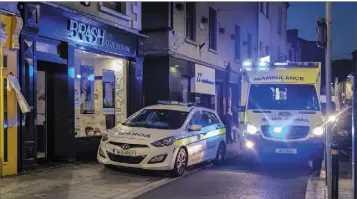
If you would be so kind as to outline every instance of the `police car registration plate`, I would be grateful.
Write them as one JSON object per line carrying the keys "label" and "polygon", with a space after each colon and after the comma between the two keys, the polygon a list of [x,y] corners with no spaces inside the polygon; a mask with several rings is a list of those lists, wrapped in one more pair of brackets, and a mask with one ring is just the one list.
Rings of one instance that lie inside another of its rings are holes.
{"label": "police car registration plate", "polygon": [[132,150],[123,150],[113,149],[113,153],[116,155],[125,156],[136,156],[136,152]]}
{"label": "police car registration plate", "polygon": [[297,149],[293,148],[277,148],[276,151],[276,153],[291,154],[297,154]]}

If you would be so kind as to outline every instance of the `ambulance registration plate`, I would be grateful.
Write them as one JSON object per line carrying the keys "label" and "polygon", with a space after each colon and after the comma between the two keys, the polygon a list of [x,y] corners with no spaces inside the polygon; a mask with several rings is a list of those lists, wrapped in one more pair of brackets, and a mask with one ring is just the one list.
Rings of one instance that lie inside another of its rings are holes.
{"label": "ambulance registration plate", "polygon": [[285,154],[297,154],[297,149],[293,148],[276,148],[276,153]]}

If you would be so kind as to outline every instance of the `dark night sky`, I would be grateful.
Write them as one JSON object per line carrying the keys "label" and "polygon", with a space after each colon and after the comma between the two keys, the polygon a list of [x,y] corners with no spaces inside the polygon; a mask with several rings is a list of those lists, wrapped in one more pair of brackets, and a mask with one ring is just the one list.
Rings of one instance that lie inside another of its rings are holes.
{"label": "dark night sky", "polygon": [[[332,21],[333,25],[332,30],[332,59],[351,58],[351,53],[355,50],[357,50],[357,2],[339,2],[337,3],[332,3]],[[318,16],[325,16],[325,2],[291,2],[288,11],[288,29],[292,29],[295,28],[299,30],[299,36],[304,39],[309,40],[316,40],[316,20]]]}

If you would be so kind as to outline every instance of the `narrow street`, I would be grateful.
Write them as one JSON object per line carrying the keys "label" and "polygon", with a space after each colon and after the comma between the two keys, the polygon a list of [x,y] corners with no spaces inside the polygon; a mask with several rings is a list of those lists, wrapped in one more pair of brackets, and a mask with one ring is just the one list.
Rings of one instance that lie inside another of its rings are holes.
{"label": "narrow street", "polygon": [[181,198],[194,199],[212,199],[216,198],[225,199],[231,198],[232,199],[301,199],[305,198],[306,187],[309,177],[309,169],[294,165],[284,164],[269,164],[269,166],[252,166],[244,165],[237,159],[227,161],[225,165],[208,167],[180,178],[161,187],[146,193],[135,199],[148,199],[152,198],[159,199],[176,199]]}

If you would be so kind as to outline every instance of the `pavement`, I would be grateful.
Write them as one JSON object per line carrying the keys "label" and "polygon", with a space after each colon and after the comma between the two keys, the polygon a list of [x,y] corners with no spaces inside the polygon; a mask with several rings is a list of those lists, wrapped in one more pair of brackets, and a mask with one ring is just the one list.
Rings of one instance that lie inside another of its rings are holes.
{"label": "pavement", "polygon": [[[345,161],[340,161],[339,166],[339,198],[337,199],[352,199],[353,197],[352,192],[353,194],[352,183],[352,164],[350,160],[343,160]],[[317,177],[312,177],[310,178],[308,183],[306,192],[305,199],[327,199],[328,197],[328,192],[326,184],[326,174],[325,170],[322,170],[321,175]]]}
{"label": "pavement", "polygon": [[[133,198],[163,185],[179,179],[180,178],[171,178],[162,172],[123,169],[117,170],[107,169],[95,162],[94,163],[78,164],[68,164],[55,168],[48,168],[12,177],[0,178],[0,199],[64,199],[128,199]],[[239,143],[227,145],[227,158],[232,158],[238,155],[240,150]],[[187,176],[199,170],[213,165],[209,163],[204,163],[190,168],[186,174]]]}

